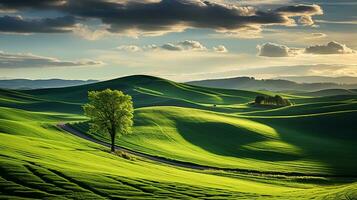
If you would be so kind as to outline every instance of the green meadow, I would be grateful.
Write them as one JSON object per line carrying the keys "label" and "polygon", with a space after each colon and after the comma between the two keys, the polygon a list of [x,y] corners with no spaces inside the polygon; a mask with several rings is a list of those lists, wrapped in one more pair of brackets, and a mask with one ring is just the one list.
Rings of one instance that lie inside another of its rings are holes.
{"label": "green meadow", "polygon": [[[0,90],[0,199],[195,199],[357,199],[357,97],[356,93],[342,94],[338,91],[306,93],[278,93],[289,100],[294,104],[286,107],[264,106],[256,106],[251,103],[257,95],[267,94],[276,95],[271,92],[216,89],[188,85],[150,76],[131,76],[82,86],[51,89],[23,90]],[[59,128],[57,124],[66,123],[89,136],[102,141],[109,142],[109,136],[87,132],[88,124],[81,107],[87,100],[87,92],[93,90],[102,90],[107,88],[122,90],[133,97],[135,110],[132,134],[123,136],[117,139],[117,145],[139,152],[172,160],[204,166],[213,168],[209,170],[192,169],[165,164],[136,156],[131,161],[110,153],[108,148],[75,136]]]}

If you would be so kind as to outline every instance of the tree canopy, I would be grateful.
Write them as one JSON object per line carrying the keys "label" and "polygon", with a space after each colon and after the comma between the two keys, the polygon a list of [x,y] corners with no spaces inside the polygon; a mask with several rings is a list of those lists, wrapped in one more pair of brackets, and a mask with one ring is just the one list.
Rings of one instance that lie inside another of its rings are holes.
{"label": "tree canopy", "polygon": [[133,124],[133,104],[131,96],[127,95],[120,91],[116,90],[107,89],[102,91],[88,91],[88,98],[89,102],[83,106],[84,112],[86,116],[90,117],[90,132],[97,132],[105,134],[109,134],[111,139],[111,152],[115,151],[115,139],[118,134],[120,135],[127,134],[131,132],[131,128]]}
{"label": "tree canopy", "polygon": [[285,99],[279,95],[271,96],[262,96],[260,95],[255,98],[255,102],[254,103],[258,105],[268,105],[285,106],[289,106],[293,104],[287,99]]}

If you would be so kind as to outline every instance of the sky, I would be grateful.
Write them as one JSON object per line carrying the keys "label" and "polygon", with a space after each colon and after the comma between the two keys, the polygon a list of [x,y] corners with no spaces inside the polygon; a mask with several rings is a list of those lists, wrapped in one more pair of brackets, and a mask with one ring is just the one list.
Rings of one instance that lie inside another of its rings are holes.
{"label": "sky", "polygon": [[144,74],[157,76],[177,81],[183,81],[240,76],[253,76],[257,78],[273,78],[281,76],[357,76],[357,0],[329,0],[305,1],[299,0],[141,0],[0,0],[0,79],[18,78],[39,79],[59,78],[66,79],[89,79],[106,80],[129,75]]}

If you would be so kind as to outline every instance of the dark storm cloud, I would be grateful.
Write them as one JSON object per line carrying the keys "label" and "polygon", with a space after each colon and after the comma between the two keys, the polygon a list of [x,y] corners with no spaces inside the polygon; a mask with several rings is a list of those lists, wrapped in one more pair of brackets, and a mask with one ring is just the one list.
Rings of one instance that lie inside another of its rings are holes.
{"label": "dark storm cloud", "polygon": [[31,8],[45,8],[53,6],[59,6],[64,4],[66,2],[63,0],[1,0],[0,4],[0,8],[8,9],[12,9]]}
{"label": "dark storm cloud", "polygon": [[280,24],[281,25],[290,25],[295,22],[289,16],[313,15],[323,10],[317,5],[308,5],[286,6],[273,11],[263,11],[250,7],[237,6],[198,0],[169,0],[153,1],[147,0],[141,1],[131,0],[112,1],[96,0],[71,0],[63,1],[49,0],[39,1],[31,0],[32,5],[26,1],[14,0],[0,1],[0,7],[16,9],[29,8],[40,9],[47,6],[67,14],[83,19],[93,18],[99,19],[105,24],[109,25],[108,31],[115,33],[130,33],[137,32],[151,35],[182,31],[188,28],[207,28],[222,32],[232,32],[244,30],[251,27],[258,27],[264,25]]}
{"label": "dark storm cloud", "polygon": [[164,31],[175,31],[191,27],[198,28],[210,28],[218,30],[235,30],[255,24],[259,25],[266,24],[282,24],[290,22],[284,15],[269,12],[265,12],[257,11],[250,7],[245,7],[227,6],[222,4],[212,3],[205,1],[165,0],[157,2],[146,2],[130,1],[123,3],[96,1],[89,0],[85,4],[80,1],[69,1],[66,6],[65,10],[71,14],[83,17],[97,18],[101,19],[103,23],[111,25],[109,31],[114,32],[123,32],[126,30],[141,30],[147,32]]}
{"label": "dark storm cloud", "polygon": [[321,7],[315,4],[311,5],[300,4],[298,5],[287,6],[276,9],[277,12],[294,15],[312,15],[323,14]]}
{"label": "dark storm cloud", "polygon": [[38,19],[26,20],[19,16],[4,16],[0,17],[0,32],[21,33],[31,33],[35,32],[40,33],[44,33],[65,32],[69,32],[74,25],[75,21],[74,17],[70,16],[61,17],[55,18],[48,18]]}

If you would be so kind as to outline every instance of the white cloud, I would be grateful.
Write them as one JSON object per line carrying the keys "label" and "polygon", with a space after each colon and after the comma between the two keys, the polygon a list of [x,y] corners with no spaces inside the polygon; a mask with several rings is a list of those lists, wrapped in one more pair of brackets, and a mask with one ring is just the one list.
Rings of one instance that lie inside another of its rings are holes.
{"label": "white cloud", "polygon": [[294,56],[298,54],[301,50],[301,49],[294,48],[290,48],[284,45],[273,43],[268,42],[257,46],[259,56],[270,57],[285,57]]}
{"label": "white cloud", "polygon": [[[183,41],[175,43],[167,43],[160,46],[158,47],[163,50],[174,51],[204,51],[208,49],[204,46],[204,45],[197,41],[191,40],[187,40]],[[155,46],[151,46],[155,49],[157,49],[157,48],[156,44]]]}
{"label": "white cloud", "polygon": [[[306,48],[302,49],[303,48],[293,48],[283,45],[268,42],[257,46],[259,56],[270,57],[288,57],[305,54],[350,54],[355,53],[355,51],[344,44],[339,43],[334,41],[330,42],[325,45],[320,45],[310,46]],[[321,36],[320,34],[317,36]]]}
{"label": "white cloud", "polygon": [[122,46],[118,46],[116,49],[121,51],[134,52],[142,51],[142,48],[138,46],[134,45],[120,45]]}
{"label": "white cloud", "polygon": [[[186,41],[182,41],[174,43],[167,43],[160,45],[153,44],[151,45],[142,46],[142,47],[135,45],[122,45],[116,48],[118,50],[130,52],[149,51],[155,51],[159,50],[164,51],[182,51],[180,52],[187,51],[210,51],[207,47],[198,41],[190,40],[184,40]],[[228,52],[228,51],[226,47],[222,45],[218,45],[217,47],[213,47],[212,49],[213,51],[222,53],[223,52]]]}
{"label": "white cloud", "polygon": [[199,42],[198,41],[190,40],[184,40],[186,41],[179,42],[177,45],[182,47],[183,49],[188,50],[206,50],[207,48]]}
{"label": "white cloud", "polygon": [[228,51],[228,49],[223,45],[219,45],[215,47],[213,47],[214,52],[215,51],[216,52],[223,53],[227,53]]}
{"label": "white cloud", "polygon": [[73,29],[73,33],[85,39],[90,40],[96,40],[109,35],[113,35],[114,34],[107,31],[108,27],[108,25],[102,25],[94,29],[86,25],[82,24],[76,24]]}

